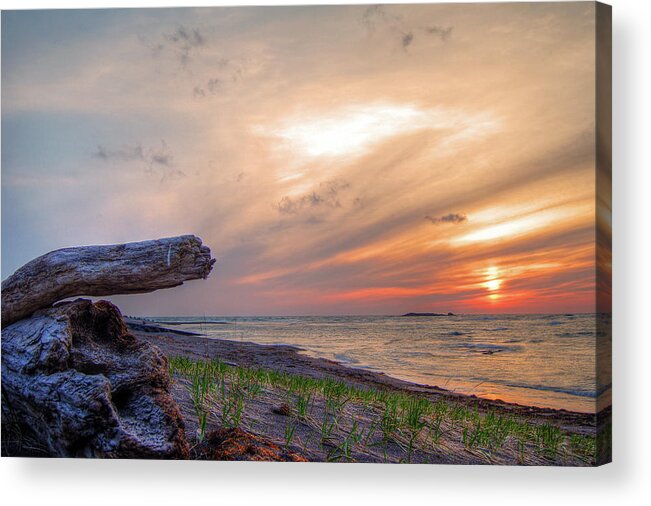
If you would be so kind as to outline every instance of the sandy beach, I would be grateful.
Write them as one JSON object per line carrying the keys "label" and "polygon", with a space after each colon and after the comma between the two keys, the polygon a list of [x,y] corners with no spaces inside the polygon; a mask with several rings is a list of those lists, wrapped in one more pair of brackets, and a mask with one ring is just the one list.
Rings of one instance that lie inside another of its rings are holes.
{"label": "sandy beach", "polygon": [[[205,458],[204,446],[211,439],[236,435],[236,439],[258,437],[275,447],[284,457],[270,460],[283,460],[527,465],[594,465],[600,445],[596,437],[597,427],[609,425],[610,407],[598,415],[520,405],[459,394],[440,388],[401,381],[381,373],[345,366],[335,361],[305,356],[296,346],[266,345],[206,338],[174,328],[167,328],[140,320],[125,319],[134,334],[158,347],[171,360],[172,394],[180,406],[185,420],[187,436],[194,448],[194,458]],[[300,389],[282,388],[270,381],[257,382],[253,396],[239,381],[250,371],[271,371],[281,374],[285,385],[289,378],[308,378],[317,382],[332,381],[347,385],[354,391],[385,392],[396,397],[424,400],[431,405],[414,424],[386,429],[388,401],[365,401],[350,393],[341,395],[336,416],[332,416],[332,398],[317,392],[316,386],[303,398]],[[174,364],[205,363],[217,359],[226,372],[220,394],[208,394],[205,425],[202,431],[196,399],[193,395],[193,379]],[[232,392],[244,390],[235,424],[226,412],[231,408]],[[230,457],[223,454],[216,458],[265,460],[270,459],[235,451]]]}

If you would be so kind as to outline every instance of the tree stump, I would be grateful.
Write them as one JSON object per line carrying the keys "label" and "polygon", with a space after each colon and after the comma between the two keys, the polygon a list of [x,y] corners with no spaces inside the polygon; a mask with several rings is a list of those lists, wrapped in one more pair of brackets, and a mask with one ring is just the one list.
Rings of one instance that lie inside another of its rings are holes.
{"label": "tree stump", "polygon": [[189,451],[180,410],[169,392],[168,361],[157,348],[137,339],[129,333],[117,307],[106,301],[93,302],[80,299],[39,311],[30,318],[21,320],[2,330],[2,455],[66,457],[143,458],[188,458]]}

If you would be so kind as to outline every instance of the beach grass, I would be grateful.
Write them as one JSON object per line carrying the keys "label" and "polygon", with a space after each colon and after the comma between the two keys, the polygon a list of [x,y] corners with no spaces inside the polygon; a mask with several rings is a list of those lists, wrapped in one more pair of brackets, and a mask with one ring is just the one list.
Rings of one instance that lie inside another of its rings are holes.
{"label": "beach grass", "polygon": [[169,360],[170,376],[182,379],[190,394],[198,424],[197,441],[203,440],[210,419],[224,427],[240,427],[247,418],[247,407],[268,395],[282,400],[287,412],[287,419],[283,429],[284,444],[288,449],[298,441],[306,451],[320,451],[325,461],[364,461],[365,457],[401,455],[399,462],[429,462],[435,452],[467,451],[491,464],[498,456],[511,455],[514,463],[534,463],[555,462],[562,458],[570,458],[588,464],[595,462],[597,443],[594,436],[567,433],[555,425],[499,412],[493,409],[481,410],[472,404],[445,400],[432,401],[424,396],[395,390],[359,386],[329,377],[314,378],[276,370],[230,365],[218,360],[194,360],[181,356],[172,356]]}

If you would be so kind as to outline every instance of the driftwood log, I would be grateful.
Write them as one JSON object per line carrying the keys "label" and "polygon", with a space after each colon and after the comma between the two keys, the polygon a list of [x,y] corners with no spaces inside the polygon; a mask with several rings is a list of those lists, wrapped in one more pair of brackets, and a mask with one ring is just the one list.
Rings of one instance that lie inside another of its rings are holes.
{"label": "driftwood log", "polygon": [[28,263],[2,283],[2,454],[22,456],[143,458],[188,458],[189,451],[181,413],[170,393],[168,362],[158,349],[130,334],[117,307],[106,301],[93,302],[85,299],[54,304],[62,299],[82,295],[99,296],[113,294],[142,293],[179,285],[188,280],[206,278],[214,262],[208,249],[195,235],[118,245],[69,248],[51,252]]}
{"label": "driftwood log", "polygon": [[129,333],[117,308],[105,300],[94,304],[88,300],[80,299],[43,310],[2,330],[2,455],[15,456],[134,458],[188,458],[189,449],[179,408],[169,392],[168,361],[157,348],[137,339]]}
{"label": "driftwood log", "polygon": [[75,247],[52,251],[27,263],[2,283],[2,328],[32,314],[37,310],[51,306],[55,302],[66,298],[80,296],[102,296],[120,294],[144,293],[180,285],[185,281],[208,277],[215,259],[211,259],[210,249],[202,244],[201,238],[190,235],[115,245]]}

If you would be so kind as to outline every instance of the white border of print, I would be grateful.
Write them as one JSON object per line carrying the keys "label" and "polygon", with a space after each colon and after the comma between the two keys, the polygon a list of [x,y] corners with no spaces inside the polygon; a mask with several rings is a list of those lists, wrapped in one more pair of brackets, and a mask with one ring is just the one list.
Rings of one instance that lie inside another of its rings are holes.
{"label": "white border of print", "polygon": [[[651,445],[647,430],[651,414],[648,388],[651,384],[651,336],[646,318],[649,313],[651,279],[649,225],[651,214],[651,166],[649,134],[651,71],[648,62],[651,40],[648,21],[651,17],[651,3],[646,0],[613,0],[614,65],[614,273],[614,463],[598,469],[379,465],[369,464],[267,464],[245,463],[16,459],[0,458],[0,493],[7,504],[87,505],[146,504],[261,504],[268,505],[373,504],[519,505],[580,504],[640,504],[651,497],[650,473]],[[0,0],[1,9],[179,6],[305,4],[317,1],[240,1],[164,0],[152,1],[68,0],[64,1]],[[327,0],[320,3],[351,3],[334,0]]]}

